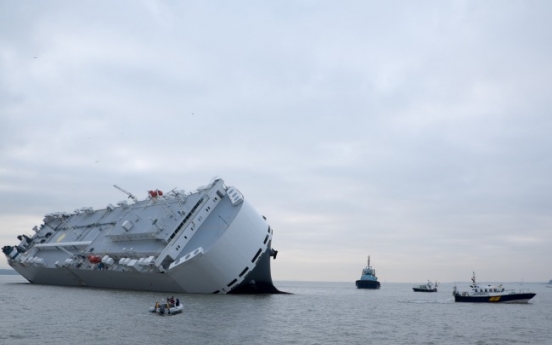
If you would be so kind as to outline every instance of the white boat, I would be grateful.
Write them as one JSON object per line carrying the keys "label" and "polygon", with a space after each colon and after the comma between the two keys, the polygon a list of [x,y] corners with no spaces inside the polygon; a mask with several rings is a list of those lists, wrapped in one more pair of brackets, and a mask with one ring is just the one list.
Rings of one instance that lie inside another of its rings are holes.
{"label": "white boat", "polygon": [[413,287],[413,291],[416,292],[437,292],[438,283],[437,282],[433,283],[428,280],[428,281],[426,284],[420,285]]}
{"label": "white boat", "polygon": [[460,292],[454,285],[453,294],[456,302],[492,303],[526,303],[536,295],[536,293],[521,290],[517,291],[513,289],[505,289],[501,284],[497,286],[495,285],[480,285],[476,283],[475,273],[473,271],[472,284],[470,285],[471,291]]}
{"label": "white boat", "polygon": [[148,191],[146,199],[141,200],[120,187],[114,186],[127,195],[131,202],[125,200],[98,210],[88,207],[77,209],[72,213],[60,212],[46,214],[42,225],[33,227],[34,236],[21,235],[19,244],[2,248],[10,266],[30,282],[34,284],[40,284],[186,293],[281,293],[273,285],[270,267],[270,258],[276,258],[277,251],[271,248],[273,232],[265,217],[258,213],[236,187],[225,185],[221,178],[213,178],[210,183],[191,192],[173,189],[168,194],[156,189]]}

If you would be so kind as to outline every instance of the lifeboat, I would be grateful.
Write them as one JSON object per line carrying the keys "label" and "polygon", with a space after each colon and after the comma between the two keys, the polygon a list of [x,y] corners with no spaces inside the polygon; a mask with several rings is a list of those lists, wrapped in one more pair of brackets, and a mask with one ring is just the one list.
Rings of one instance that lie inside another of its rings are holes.
{"label": "lifeboat", "polygon": [[160,190],[152,190],[148,191],[148,192],[150,196],[150,197],[155,198],[159,196],[162,196],[163,194],[164,193]]}
{"label": "lifeboat", "polygon": [[103,259],[99,256],[94,255],[90,255],[87,257],[90,263],[95,264],[100,263],[102,260]]}

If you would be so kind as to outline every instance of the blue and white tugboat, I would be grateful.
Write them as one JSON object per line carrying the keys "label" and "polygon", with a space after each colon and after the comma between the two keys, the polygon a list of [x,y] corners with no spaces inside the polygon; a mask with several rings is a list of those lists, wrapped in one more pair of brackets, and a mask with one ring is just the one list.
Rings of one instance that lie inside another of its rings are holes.
{"label": "blue and white tugboat", "polygon": [[416,292],[437,292],[438,283],[436,281],[434,284],[428,280],[429,281],[425,284],[413,287],[413,291]]}
{"label": "blue and white tugboat", "polygon": [[453,291],[453,295],[455,299],[455,302],[464,302],[487,303],[526,303],[536,295],[536,293],[525,291],[517,291],[513,289],[505,290],[500,283],[498,286],[488,285],[483,286],[476,283],[475,273],[473,273],[471,286],[471,291],[463,292],[459,292],[455,286]]}
{"label": "blue and white tugboat", "polygon": [[356,287],[360,289],[379,289],[380,287],[380,283],[377,279],[375,269],[373,269],[370,265],[370,256],[368,256],[367,266],[362,270],[362,274],[360,279],[356,281]]}

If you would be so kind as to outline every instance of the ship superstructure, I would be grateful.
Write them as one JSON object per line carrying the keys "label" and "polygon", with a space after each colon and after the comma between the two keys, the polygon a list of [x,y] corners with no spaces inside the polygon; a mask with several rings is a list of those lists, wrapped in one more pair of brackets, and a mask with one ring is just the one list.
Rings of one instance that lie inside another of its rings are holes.
{"label": "ship superstructure", "polygon": [[42,225],[33,229],[35,233],[32,237],[24,235],[19,236],[20,243],[15,246],[6,246],[2,248],[11,267],[32,283],[42,284],[192,293],[275,293],[280,292],[273,286],[270,269],[270,257],[276,257],[277,252],[271,248],[273,232],[265,217],[256,212],[237,188],[224,185],[223,179],[214,179],[211,183],[191,193],[173,190],[166,195],[158,190],[149,191],[146,200],[138,200],[135,196],[116,186],[128,195],[132,202],[126,200],[99,210],[88,207],[75,210],[72,214],[64,212],[47,214]]}

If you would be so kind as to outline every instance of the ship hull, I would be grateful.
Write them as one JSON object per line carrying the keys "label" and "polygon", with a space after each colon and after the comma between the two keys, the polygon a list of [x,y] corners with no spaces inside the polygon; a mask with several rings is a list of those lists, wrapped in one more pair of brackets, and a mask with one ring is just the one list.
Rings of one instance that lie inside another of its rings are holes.
{"label": "ship hull", "polygon": [[379,281],[363,280],[357,280],[355,284],[358,289],[379,289],[380,287],[380,283]]}
{"label": "ship hull", "polygon": [[460,294],[454,294],[455,302],[481,303],[518,303],[522,304],[527,303],[537,294],[534,293],[512,293],[514,294],[509,294],[490,296],[470,296],[472,295],[463,296]]}
{"label": "ship hull", "polygon": [[[218,293],[222,291],[188,291],[183,288],[186,278],[182,282],[169,274],[156,272],[150,273],[89,270],[82,270],[70,268],[25,267],[21,265],[11,265],[14,269],[32,284],[45,285],[98,288],[143,291],[169,292],[180,293]],[[270,276],[270,250],[261,256],[257,265],[248,276],[248,280],[236,285],[234,289],[229,289],[226,293],[243,294],[283,293],[274,286]],[[193,276],[187,279],[194,279]]]}
{"label": "ship hull", "polygon": [[427,289],[413,288],[413,291],[416,292],[437,292],[437,289]]}
{"label": "ship hull", "polygon": [[89,271],[66,268],[53,268],[13,267],[32,284],[100,288],[129,290],[146,291],[175,292],[183,292],[182,289],[176,281],[167,275],[159,273],[146,273],[90,270]]}

